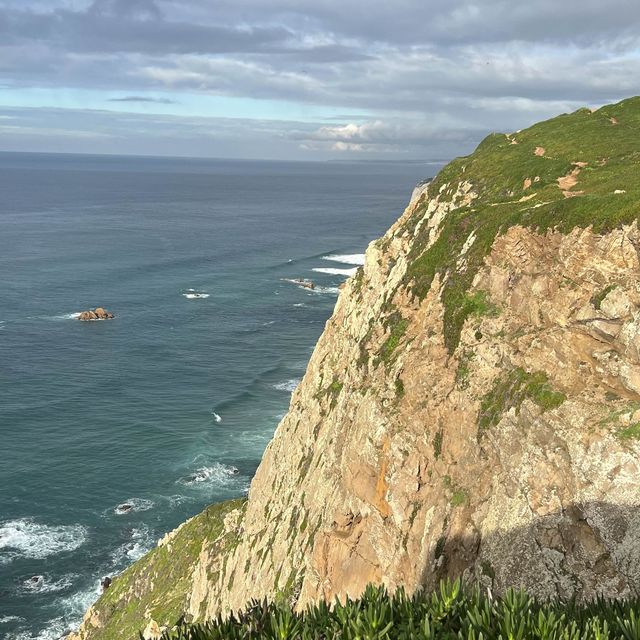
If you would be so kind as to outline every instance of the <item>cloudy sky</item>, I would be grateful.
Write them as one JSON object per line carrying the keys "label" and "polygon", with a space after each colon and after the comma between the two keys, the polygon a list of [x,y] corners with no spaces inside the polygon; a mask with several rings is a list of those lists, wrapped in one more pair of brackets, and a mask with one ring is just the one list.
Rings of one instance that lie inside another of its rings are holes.
{"label": "cloudy sky", "polygon": [[292,159],[349,159],[440,160],[468,152],[487,132],[518,129],[543,118],[585,106],[595,106],[640,93],[640,0],[216,0],[0,0],[0,150],[47,151]]}

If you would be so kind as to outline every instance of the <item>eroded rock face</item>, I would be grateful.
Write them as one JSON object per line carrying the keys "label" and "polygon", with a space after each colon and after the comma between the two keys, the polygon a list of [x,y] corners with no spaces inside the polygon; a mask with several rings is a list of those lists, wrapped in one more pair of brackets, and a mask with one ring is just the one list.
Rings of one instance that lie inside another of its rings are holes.
{"label": "eroded rock face", "polygon": [[98,307],[93,310],[89,310],[81,312],[78,316],[78,319],[82,321],[93,321],[100,320],[113,319],[114,315],[110,312],[101,307]]}
{"label": "eroded rock face", "polygon": [[[431,586],[444,576],[463,575],[502,590],[517,583],[539,596],[590,597],[599,594],[625,596],[640,590],[640,547],[635,533],[639,520],[637,421],[640,417],[640,362],[638,358],[640,235],[635,224],[602,236],[578,229],[568,235],[550,232],[544,235],[516,226],[497,239],[469,294],[480,291],[490,300],[491,312],[467,319],[454,355],[445,348],[439,281],[421,303],[406,290],[389,285],[400,280],[412,239],[403,236],[402,219],[383,241],[370,245],[363,276],[350,279],[316,348],[307,371],[252,483],[244,524],[244,536],[222,578],[205,584],[201,572],[189,612],[197,618],[240,607],[251,598],[287,594],[301,607],[312,600],[358,595],[369,582],[384,582],[389,588]],[[407,330],[387,362],[377,358],[389,338],[377,320],[390,304],[407,320]]]}

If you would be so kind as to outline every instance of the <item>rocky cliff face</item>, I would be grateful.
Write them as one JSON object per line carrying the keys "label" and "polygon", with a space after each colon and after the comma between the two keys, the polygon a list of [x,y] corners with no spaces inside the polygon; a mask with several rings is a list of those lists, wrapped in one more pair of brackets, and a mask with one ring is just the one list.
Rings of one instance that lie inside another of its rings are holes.
{"label": "rocky cliff face", "polygon": [[[172,624],[179,610],[195,620],[241,608],[252,598],[285,598],[301,607],[314,600],[358,595],[369,581],[412,590],[435,585],[442,577],[462,575],[498,590],[520,584],[538,596],[622,596],[640,592],[640,495],[638,491],[640,440],[640,233],[636,224],[640,208],[640,100],[634,99],[593,112],[582,110],[509,136],[493,134],[471,156],[454,161],[418,193],[397,223],[367,250],[365,266],[345,286],[301,382],[252,482],[248,501],[227,507],[203,537],[190,538],[192,553],[182,567],[180,592],[170,612],[157,605],[162,576],[150,572],[147,558],[127,571],[89,612],[78,638],[116,638],[124,611],[134,611],[135,622],[151,637],[157,626]],[[141,596],[149,604],[137,608],[133,603]]]}

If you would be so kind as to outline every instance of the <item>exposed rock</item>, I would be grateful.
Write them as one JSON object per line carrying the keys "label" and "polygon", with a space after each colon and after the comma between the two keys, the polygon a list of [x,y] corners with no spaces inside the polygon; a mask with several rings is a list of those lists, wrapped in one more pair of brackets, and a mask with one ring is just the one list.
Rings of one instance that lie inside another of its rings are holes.
{"label": "exposed rock", "polygon": [[132,511],[134,506],[132,503],[121,503],[115,507],[115,513],[119,515],[122,515],[128,513]]}
{"label": "exposed rock", "polygon": [[315,283],[311,280],[299,278],[291,279],[284,278],[283,281],[292,283],[300,287],[312,290],[316,289],[315,288]]}
{"label": "exposed rock", "polygon": [[145,628],[142,634],[144,640],[159,640],[163,632],[163,631],[155,620],[151,619]]}
{"label": "exposed rock", "polygon": [[98,307],[93,310],[89,310],[81,312],[78,316],[78,319],[82,321],[90,321],[112,319],[114,318],[114,315],[110,312],[101,307]]}

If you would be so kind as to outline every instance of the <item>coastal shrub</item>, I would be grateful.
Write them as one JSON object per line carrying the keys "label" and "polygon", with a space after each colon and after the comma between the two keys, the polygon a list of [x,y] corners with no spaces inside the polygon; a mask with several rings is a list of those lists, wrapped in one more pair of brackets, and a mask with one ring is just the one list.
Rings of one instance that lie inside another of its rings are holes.
{"label": "coastal shrub", "polygon": [[242,612],[233,614],[226,620],[220,616],[206,623],[191,624],[181,620],[162,636],[162,640],[447,640],[489,640],[495,638],[518,640],[570,640],[605,639],[640,640],[640,598],[612,601],[601,598],[582,604],[557,600],[541,601],[521,590],[509,590],[500,598],[478,587],[468,587],[457,581],[443,581],[435,591],[419,591],[411,597],[401,588],[391,594],[383,587],[368,586],[360,598],[334,602],[331,606],[322,601],[301,612],[294,611],[285,599],[279,598],[277,603],[253,602]]}

